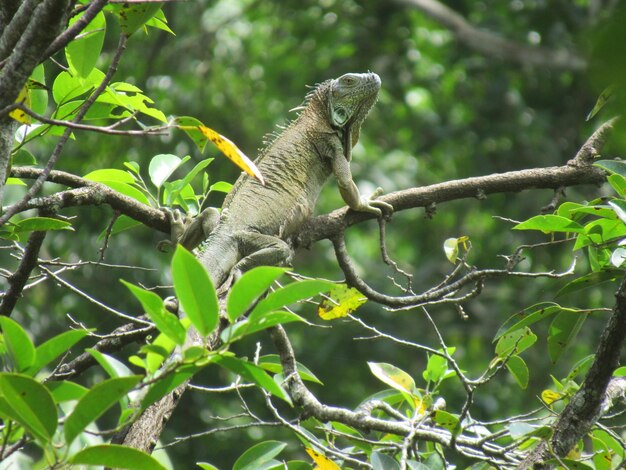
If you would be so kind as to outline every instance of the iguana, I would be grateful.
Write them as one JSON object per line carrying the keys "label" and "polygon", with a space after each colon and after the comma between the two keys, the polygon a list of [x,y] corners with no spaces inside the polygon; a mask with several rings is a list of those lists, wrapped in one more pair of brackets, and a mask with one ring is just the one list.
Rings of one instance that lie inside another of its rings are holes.
{"label": "iguana", "polygon": [[[199,258],[207,270],[214,285],[218,287],[231,276],[235,278],[248,269],[261,265],[288,265],[292,256],[291,237],[312,215],[320,190],[330,175],[335,175],[341,196],[351,209],[380,215],[391,213],[392,208],[389,204],[372,199],[381,193],[380,187],[370,198],[362,197],[352,179],[350,168],[351,152],[358,140],[361,125],[377,99],[381,83],[379,76],[374,73],[349,73],[323,82],[307,94],[297,118],[261,152],[255,163],[263,176],[265,184],[245,174],[241,175],[224,201],[221,218],[214,209],[205,212],[201,220],[195,223],[184,233],[181,244],[190,245],[208,235],[199,248]],[[198,235],[199,226],[205,235]]]}

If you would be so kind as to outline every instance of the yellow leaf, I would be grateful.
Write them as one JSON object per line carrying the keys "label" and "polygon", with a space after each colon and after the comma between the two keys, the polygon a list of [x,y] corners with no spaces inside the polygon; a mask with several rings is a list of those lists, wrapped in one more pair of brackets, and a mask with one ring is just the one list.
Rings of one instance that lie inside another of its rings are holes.
{"label": "yellow leaf", "polygon": [[[32,122],[30,117],[24,111],[20,109],[16,109],[9,113],[10,117],[19,122],[25,124],[29,124]],[[28,107],[30,106],[30,93],[29,89],[28,84],[23,87],[18,96],[15,103],[21,103]]]}
{"label": "yellow leaf", "polygon": [[549,405],[558,400],[562,398],[563,395],[559,393],[547,389],[547,390],[542,391],[541,396],[542,400],[547,404]]}
{"label": "yellow leaf", "polygon": [[462,236],[458,238],[449,238],[445,240],[443,246],[445,254],[448,260],[452,263],[455,264],[458,256],[459,249],[459,245],[462,245],[466,252],[468,248],[467,243],[469,240],[469,236]]}
{"label": "yellow leaf", "polygon": [[250,159],[230,140],[210,128],[203,125],[196,126],[177,126],[182,130],[188,131],[193,130],[198,130],[203,136],[207,138],[228,158],[240,168],[248,174],[254,177],[264,185],[264,180],[259,170],[251,159]]}
{"label": "yellow leaf", "polygon": [[305,450],[312,459],[316,464],[316,469],[323,470],[341,470],[341,468],[334,462],[322,454],[319,453],[310,448],[305,448]]}
{"label": "yellow leaf", "polygon": [[351,313],[368,300],[356,288],[349,288],[346,284],[341,284],[333,287],[326,298],[324,298],[318,307],[318,313],[321,318],[325,320],[330,320],[344,317]]}

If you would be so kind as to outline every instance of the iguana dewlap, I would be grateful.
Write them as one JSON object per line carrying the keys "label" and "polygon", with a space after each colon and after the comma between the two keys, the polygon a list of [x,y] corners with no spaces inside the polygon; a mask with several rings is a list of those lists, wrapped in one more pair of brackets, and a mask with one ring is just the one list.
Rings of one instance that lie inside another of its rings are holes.
{"label": "iguana dewlap", "polygon": [[351,149],[357,143],[361,124],[376,101],[381,83],[379,76],[374,73],[355,74],[349,73],[338,78],[325,81],[308,93],[296,119],[263,150],[255,162],[265,180],[265,186],[250,176],[242,174],[224,201],[222,215],[218,222],[214,210],[208,213],[214,227],[204,223],[194,224],[212,231],[201,245],[199,258],[207,270],[215,286],[219,286],[232,274],[236,277],[242,272],[259,265],[286,265],[290,263],[292,252],[290,238],[312,215],[320,190],[330,175],[334,174],[342,197],[351,209],[373,213],[380,216],[383,212],[390,213],[392,209],[388,204],[361,196],[352,178],[350,169]]}

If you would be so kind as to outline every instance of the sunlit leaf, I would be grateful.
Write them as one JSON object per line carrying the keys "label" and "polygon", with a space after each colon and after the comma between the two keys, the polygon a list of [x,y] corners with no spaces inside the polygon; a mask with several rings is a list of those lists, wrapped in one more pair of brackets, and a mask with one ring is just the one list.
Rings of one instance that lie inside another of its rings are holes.
{"label": "sunlit leaf", "polygon": [[[15,109],[8,114],[13,119],[21,123],[26,124],[31,124],[32,120],[29,115],[20,109]],[[15,103],[20,103],[27,107],[30,107],[30,98],[28,85],[25,85],[19,93]]]}
{"label": "sunlit leaf", "polygon": [[311,448],[305,448],[305,450],[317,466],[318,470],[342,470],[335,462],[328,458],[324,455],[316,451]]}
{"label": "sunlit leaf", "polygon": [[332,287],[327,297],[324,298],[318,307],[318,315],[325,320],[330,320],[338,318],[342,318],[353,312],[367,301],[367,298],[355,288],[350,288],[344,284],[340,284]]}
{"label": "sunlit leaf", "polygon": [[182,130],[187,131],[188,133],[200,148],[204,148],[204,145],[200,142],[199,137],[194,131],[198,131],[203,136],[210,140],[221,152],[241,169],[248,174],[256,178],[262,184],[264,184],[264,179],[256,165],[229,139],[210,128],[201,124],[195,126],[181,125],[177,126]]}
{"label": "sunlit leaf", "polygon": [[455,264],[457,260],[459,252],[459,246],[461,245],[467,249],[467,243],[470,237],[464,236],[457,238],[449,238],[444,241],[443,247],[446,257],[451,263]]}
{"label": "sunlit leaf", "polygon": [[411,395],[414,393],[415,383],[411,376],[399,368],[391,364],[385,363],[368,362],[368,365],[373,375],[386,384],[393,388],[402,392],[405,392]]}
{"label": "sunlit leaf", "polygon": [[542,400],[547,404],[549,405],[563,397],[563,395],[559,393],[552,390],[547,389],[542,391],[541,396]]}

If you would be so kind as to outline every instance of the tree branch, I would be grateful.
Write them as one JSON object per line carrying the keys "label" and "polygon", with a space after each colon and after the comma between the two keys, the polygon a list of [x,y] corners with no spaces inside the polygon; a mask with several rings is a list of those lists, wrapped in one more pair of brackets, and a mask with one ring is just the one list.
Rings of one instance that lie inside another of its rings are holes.
{"label": "tree branch", "polygon": [[585,59],[567,50],[552,50],[545,47],[532,47],[509,40],[495,34],[476,28],[468,22],[460,15],[443,4],[435,0],[396,0],[396,2],[418,9],[451,31],[459,41],[468,47],[486,56],[500,60],[517,63],[523,66],[530,66],[543,68],[572,70],[577,71],[584,70],[588,67]]}
{"label": "tree branch", "polygon": [[[490,194],[516,192],[529,189],[550,189],[585,184],[602,184],[606,179],[606,175],[601,169],[590,166],[581,167],[570,165],[555,167],[537,168],[462,179],[394,192],[380,197],[380,200],[392,205],[395,212],[418,207],[427,207],[433,204],[467,198],[479,198]],[[344,207],[327,214],[315,217],[308,222],[300,231],[297,238],[297,245],[307,247],[313,243],[323,239],[333,239],[347,227],[375,217],[370,214],[351,211]]]}
{"label": "tree branch", "polygon": [[580,388],[571,399],[559,416],[554,426],[554,432],[550,441],[550,449],[544,441],[530,452],[520,468],[525,469],[535,468],[551,457],[552,452],[559,458],[565,457],[574,446],[588,433],[598,420],[607,410],[606,408],[614,398],[607,395],[607,390],[614,371],[618,365],[623,345],[626,338],[626,276],[616,293],[616,302],[612,313],[601,336],[594,360]]}

